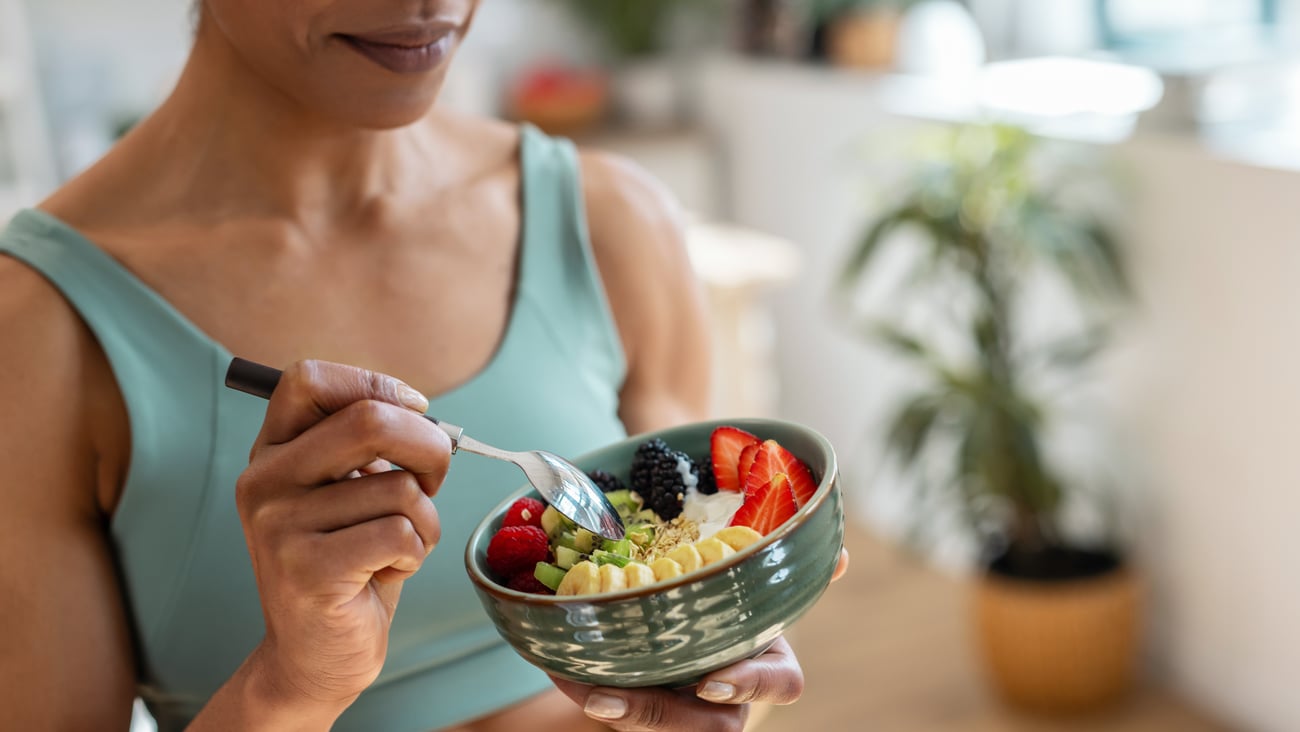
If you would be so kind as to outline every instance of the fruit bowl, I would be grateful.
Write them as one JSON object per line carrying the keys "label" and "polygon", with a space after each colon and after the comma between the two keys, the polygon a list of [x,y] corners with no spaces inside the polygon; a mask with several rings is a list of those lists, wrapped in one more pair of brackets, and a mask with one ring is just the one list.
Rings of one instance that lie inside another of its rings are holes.
{"label": "fruit bowl", "polygon": [[740,419],[695,423],[632,437],[576,458],[572,462],[584,471],[605,470],[626,480],[634,453],[643,442],[657,437],[689,455],[708,454],[713,429],[726,425],[738,427],[764,440],[776,440],[808,466],[817,490],[789,519],[756,542],[712,564],[678,577],[643,587],[595,595],[564,596],[535,594],[513,590],[495,580],[487,564],[487,548],[510,506],[521,496],[537,496],[531,488],[522,489],[496,507],[473,532],[466,548],[466,568],[481,602],[501,636],[526,660],[550,674],[586,684],[622,687],[691,685],[710,672],[762,653],[793,623],[814,605],[829,583],[839,559],[843,538],[843,509],[834,450],[824,437],[805,426],[777,420]]}

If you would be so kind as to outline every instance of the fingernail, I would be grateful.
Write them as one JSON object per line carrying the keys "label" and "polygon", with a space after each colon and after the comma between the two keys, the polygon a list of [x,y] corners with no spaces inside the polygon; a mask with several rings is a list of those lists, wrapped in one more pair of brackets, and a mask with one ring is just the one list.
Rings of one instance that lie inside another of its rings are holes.
{"label": "fingernail", "polygon": [[408,385],[400,382],[397,387],[398,399],[402,405],[412,410],[423,414],[429,409],[429,401],[423,394]]}
{"label": "fingernail", "polygon": [[736,695],[737,691],[735,686],[728,683],[717,681],[708,681],[697,690],[697,696],[708,701],[717,702],[724,702],[733,699]]}
{"label": "fingernail", "polygon": [[616,696],[600,693],[591,693],[588,698],[583,711],[590,716],[606,720],[617,720],[625,716],[627,712],[627,704],[625,700]]}

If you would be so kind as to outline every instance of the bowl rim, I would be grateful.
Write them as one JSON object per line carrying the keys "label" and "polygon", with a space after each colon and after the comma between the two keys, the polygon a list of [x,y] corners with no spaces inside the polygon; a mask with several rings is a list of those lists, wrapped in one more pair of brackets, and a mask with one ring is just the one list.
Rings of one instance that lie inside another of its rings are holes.
{"label": "bowl rim", "polygon": [[720,574],[742,563],[768,546],[788,536],[801,527],[828,499],[837,484],[838,468],[836,453],[828,439],[818,431],[801,423],[780,419],[751,417],[697,421],[628,436],[582,454],[573,460],[580,463],[586,456],[626,442],[650,440],[677,431],[704,428],[711,432],[719,426],[733,426],[754,433],[774,425],[807,433],[825,454],[827,464],[813,497],[782,525],[756,542],[719,561],[675,578],[641,587],[597,594],[557,596],[522,592],[500,585],[477,566],[474,560],[474,548],[494,518],[498,518],[516,499],[537,492],[527,484],[512,493],[487,513],[471,533],[465,548],[464,559],[468,575],[475,586],[501,599],[539,606],[561,606],[577,604],[603,604],[655,595]]}

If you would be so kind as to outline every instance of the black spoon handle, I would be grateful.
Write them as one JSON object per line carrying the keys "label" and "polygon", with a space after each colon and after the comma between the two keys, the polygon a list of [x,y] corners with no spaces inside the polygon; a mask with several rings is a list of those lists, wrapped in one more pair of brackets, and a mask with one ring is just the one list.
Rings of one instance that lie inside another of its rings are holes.
{"label": "black spoon handle", "polygon": [[237,357],[230,362],[225,378],[225,386],[232,389],[265,399],[270,399],[282,375],[281,371],[272,367]]}

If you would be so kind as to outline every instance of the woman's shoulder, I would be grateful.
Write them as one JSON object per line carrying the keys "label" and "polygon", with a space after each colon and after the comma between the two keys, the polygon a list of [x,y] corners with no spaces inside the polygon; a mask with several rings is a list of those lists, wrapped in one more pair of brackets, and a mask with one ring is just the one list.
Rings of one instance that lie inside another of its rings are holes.
{"label": "woman's shoulder", "polygon": [[[124,473],[129,445],[125,411],[116,390],[112,371],[97,340],[73,306],[46,276],[21,260],[0,253],[0,373],[0,404],[5,404],[4,415],[13,419],[0,419],[0,440],[34,441],[33,455],[49,450],[67,464],[85,468],[98,459],[99,480],[93,482],[100,511],[115,505],[117,485],[99,482]],[[85,495],[74,489],[67,499],[80,505]],[[33,415],[38,415],[39,426],[32,425]]]}
{"label": "woman's shoulder", "polygon": [[6,343],[6,348],[0,350],[10,358],[3,359],[6,363],[12,358],[24,358],[23,349],[9,346],[34,345],[39,341],[68,342],[67,336],[75,330],[77,319],[75,312],[51,282],[33,267],[12,256],[0,256],[0,336]]}
{"label": "woman's shoulder", "polygon": [[604,152],[582,151],[579,158],[592,249],[623,344],[629,371],[621,395],[620,416],[631,431],[637,432],[701,416],[707,407],[709,375],[707,316],[703,291],[689,260],[685,236],[685,215],[668,188],[632,161]]}
{"label": "woman's shoulder", "polygon": [[[6,346],[0,349],[0,374],[14,375],[11,369],[33,368],[33,372],[18,381],[36,378],[36,372],[47,374],[57,372],[57,364],[73,362],[86,343],[80,320],[74,309],[47,278],[31,266],[13,257],[0,255],[0,338]],[[10,381],[1,376],[0,381]]]}
{"label": "woman's shoulder", "polygon": [[684,242],[685,215],[673,195],[665,186],[637,164],[622,156],[601,151],[580,149],[579,156],[583,193],[592,248],[607,280],[629,277],[665,282],[660,276],[682,281],[685,286],[691,275]]}
{"label": "woman's shoulder", "polygon": [[5,344],[0,350],[0,402],[6,405],[5,412],[14,415],[31,414],[28,408],[43,411],[40,403],[46,399],[76,399],[80,393],[86,368],[93,356],[94,342],[73,308],[50,281],[30,266],[12,257],[0,255],[0,341]]}

